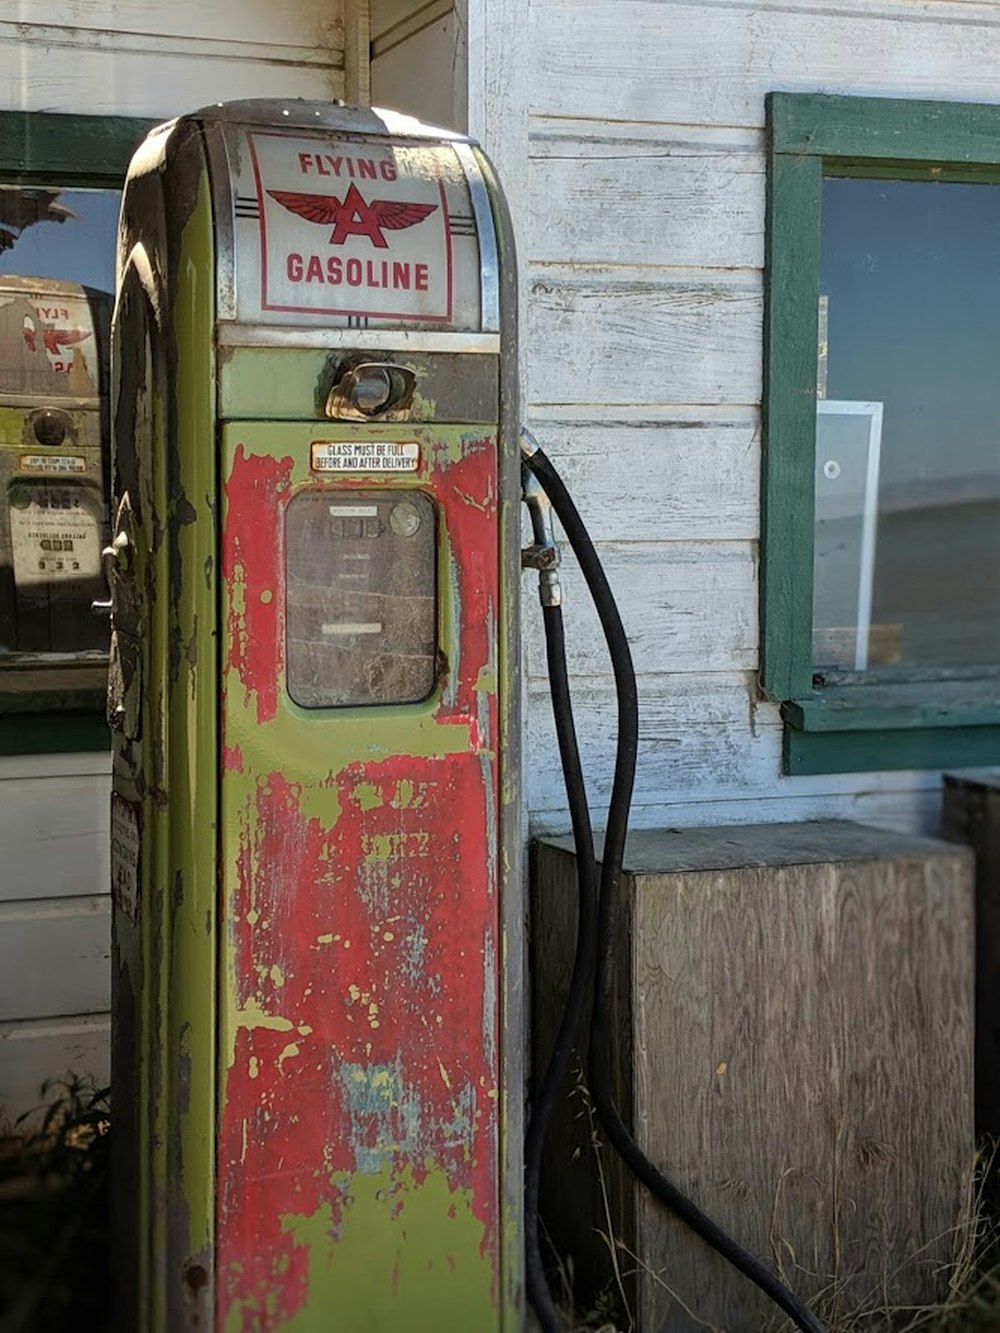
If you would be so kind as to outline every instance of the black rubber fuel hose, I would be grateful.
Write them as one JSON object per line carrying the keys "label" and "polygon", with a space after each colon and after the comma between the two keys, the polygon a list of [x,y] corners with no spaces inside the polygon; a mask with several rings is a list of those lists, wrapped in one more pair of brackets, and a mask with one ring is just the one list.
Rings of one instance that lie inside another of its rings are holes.
{"label": "black rubber fuel hose", "polygon": [[594,978],[598,927],[598,885],[591,824],[575,730],[567,671],[562,611],[558,605],[543,607],[548,672],[558,746],[565,783],[578,866],[578,925],[573,971],[563,1013],[547,1068],[533,1100],[525,1141],[525,1218],[526,1280],[529,1299],[545,1333],[561,1333],[564,1324],[550,1294],[541,1253],[539,1230],[539,1185],[546,1134],[559,1092],[567,1076]]}
{"label": "black rubber fuel hose", "polygon": [[780,1307],[803,1333],[825,1333],[822,1325],[807,1307],[762,1263],[706,1215],[645,1156],[620,1117],[614,1101],[611,1067],[610,1021],[614,989],[613,955],[618,891],[634,777],[638,740],[637,690],[628,642],[611,590],[587,530],[556,469],[540,447],[522,457],[542,487],[563,526],[593,598],[612,661],[618,701],[618,734],[615,768],[600,877],[596,982],[588,1055],[590,1089],[598,1116],[609,1142],[640,1182],[662,1203]]}

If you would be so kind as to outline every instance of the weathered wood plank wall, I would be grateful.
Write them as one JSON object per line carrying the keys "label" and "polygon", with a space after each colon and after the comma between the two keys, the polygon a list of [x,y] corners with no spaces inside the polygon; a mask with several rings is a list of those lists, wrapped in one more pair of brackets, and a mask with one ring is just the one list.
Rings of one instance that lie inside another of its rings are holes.
{"label": "weathered wood plank wall", "polygon": [[0,759],[0,1116],[17,1114],[35,1104],[41,1081],[73,1070],[106,1080],[108,1068],[110,981],[109,946],[110,917],[108,845],[110,762],[106,755],[50,755]]}
{"label": "weathered wood plank wall", "polygon": [[371,96],[373,105],[401,109],[429,123],[464,130],[467,111],[465,67],[462,31],[453,0],[371,0]]}
{"label": "weathered wood plank wall", "polygon": [[211,102],[251,96],[341,96],[343,92],[343,29],[340,5],[314,0],[242,0],[237,4],[206,4],[199,0],[35,0],[19,6],[16,18],[0,10],[0,82],[4,108],[164,117]]}
{"label": "weathered wood plank wall", "polygon": [[[791,0],[712,0],[698,5],[661,0],[520,0],[527,64],[517,80],[530,113],[522,134],[529,163],[526,220],[519,241],[527,296],[525,374],[531,427],[566,473],[607,564],[637,659],[643,734],[634,810],[636,825],[844,816],[933,831],[940,821],[936,774],[902,773],[791,780],[780,776],[780,721],[776,707],[756,701],[762,295],[764,235],[764,97],[775,89],[995,101],[1000,61],[1000,5],[934,0],[839,0],[835,6]],[[579,693],[584,760],[596,793],[605,793],[612,760],[612,688],[580,582],[571,566],[566,578],[572,676]],[[566,827],[542,677],[539,616],[530,597],[524,611],[529,667],[528,801],[535,831]]]}

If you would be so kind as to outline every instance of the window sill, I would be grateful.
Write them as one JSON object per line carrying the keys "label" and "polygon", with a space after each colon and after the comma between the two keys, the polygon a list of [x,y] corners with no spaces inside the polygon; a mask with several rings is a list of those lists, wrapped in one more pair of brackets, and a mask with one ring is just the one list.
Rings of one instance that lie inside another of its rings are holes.
{"label": "window sill", "polygon": [[1000,763],[1000,690],[995,679],[832,687],[782,704],[781,713],[784,720],[784,772],[790,776],[841,772],[988,766]]}
{"label": "window sill", "polygon": [[876,685],[864,684],[827,687],[804,698],[790,700],[782,705],[781,714],[787,724],[803,732],[828,732],[968,727],[1000,725],[1000,681],[981,679],[954,681],[926,681]]}

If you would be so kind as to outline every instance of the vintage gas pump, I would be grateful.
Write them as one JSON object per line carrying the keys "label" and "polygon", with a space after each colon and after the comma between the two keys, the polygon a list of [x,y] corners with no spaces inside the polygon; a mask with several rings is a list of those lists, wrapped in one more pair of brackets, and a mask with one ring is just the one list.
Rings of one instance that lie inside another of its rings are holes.
{"label": "vintage gas pump", "polygon": [[155,130],[134,158],[123,200],[114,336],[114,537],[105,555],[112,603],[114,973],[115,1241],[119,1327],[130,1332],[497,1330],[519,1326],[521,1032],[518,1011],[521,933],[516,624],[519,558],[513,256],[502,198],[486,159],[470,141],[392,114],[309,103],[244,103],[208,108]]}

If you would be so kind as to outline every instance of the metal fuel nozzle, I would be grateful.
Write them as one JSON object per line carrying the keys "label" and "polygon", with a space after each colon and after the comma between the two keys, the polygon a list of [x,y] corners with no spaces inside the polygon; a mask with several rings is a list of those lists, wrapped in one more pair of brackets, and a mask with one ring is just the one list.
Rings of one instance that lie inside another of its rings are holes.
{"label": "metal fuel nozzle", "polygon": [[552,506],[543,488],[530,470],[522,463],[521,473],[522,485],[522,498],[528,509],[532,528],[533,544],[522,550],[521,557],[522,568],[536,569],[539,574],[539,596],[542,607],[561,606],[561,586],[559,578],[560,551],[555,536]]}

